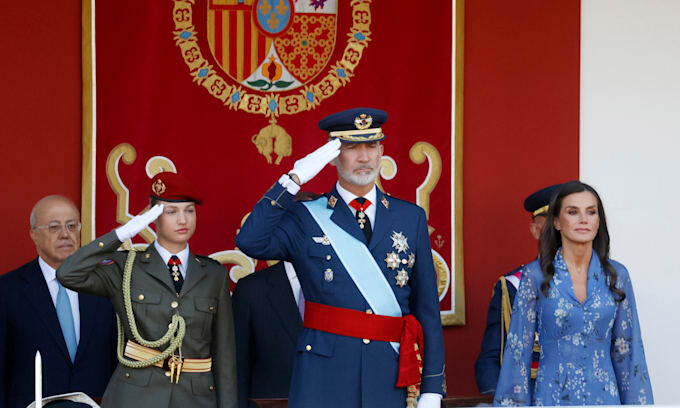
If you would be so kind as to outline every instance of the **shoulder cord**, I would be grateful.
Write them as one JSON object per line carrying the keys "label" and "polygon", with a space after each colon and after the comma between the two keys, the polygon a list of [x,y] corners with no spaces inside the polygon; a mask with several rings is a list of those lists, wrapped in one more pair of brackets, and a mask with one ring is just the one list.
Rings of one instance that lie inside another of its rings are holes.
{"label": "shoulder cord", "polygon": [[151,358],[141,361],[128,360],[124,356],[124,329],[120,318],[117,313],[118,338],[117,345],[117,356],[120,363],[125,366],[132,368],[142,368],[151,366],[167,358],[179,348],[180,357],[181,359],[181,344],[185,335],[186,329],[184,318],[177,313],[173,316],[168,330],[164,336],[154,341],[149,341],[142,338],[138,331],[132,307],[131,298],[131,287],[132,267],[137,252],[134,248],[129,251],[127,258],[123,274],[122,288],[125,311],[131,332],[136,342],[147,347],[158,347],[169,342],[168,347],[159,354]]}
{"label": "shoulder cord", "polygon": [[509,331],[512,310],[512,306],[510,303],[506,280],[503,276],[499,279],[501,283],[501,323],[500,327],[501,333],[501,345],[500,358],[501,364],[503,359],[504,345],[504,339]]}

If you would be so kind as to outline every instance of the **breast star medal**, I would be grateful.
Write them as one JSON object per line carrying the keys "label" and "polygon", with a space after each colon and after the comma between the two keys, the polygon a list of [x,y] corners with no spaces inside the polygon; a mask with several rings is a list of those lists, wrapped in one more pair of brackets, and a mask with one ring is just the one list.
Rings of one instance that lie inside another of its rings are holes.
{"label": "breast star medal", "polygon": [[396,281],[396,284],[401,287],[405,286],[407,284],[409,277],[407,273],[404,269],[400,269],[396,275],[395,277]]}
{"label": "breast star medal", "polygon": [[400,258],[398,254],[394,252],[390,252],[385,259],[388,268],[395,270],[398,266],[399,268],[400,262]]}
{"label": "breast star medal", "polygon": [[408,259],[408,267],[412,269],[415,263],[415,255],[412,253],[410,253]]}
{"label": "breast star medal", "polygon": [[392,247],[396,249],[398,253],[407,251],[409,247],[407,241],[407,237],[404,236],[403,233],[393,231],[391,238],[393,241]]}

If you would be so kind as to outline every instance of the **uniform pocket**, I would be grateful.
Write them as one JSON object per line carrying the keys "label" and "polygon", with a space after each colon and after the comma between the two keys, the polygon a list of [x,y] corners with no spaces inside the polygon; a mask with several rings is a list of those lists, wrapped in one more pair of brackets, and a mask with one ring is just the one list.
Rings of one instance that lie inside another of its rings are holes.
{"label": "uniform pocket", "polygon": [[215,391],[214,383],[212,375],[204,375],[197,378],[192,378],[191,383],[192,389],[192,393],[197,396],[201,396],[213,394]]}
{"label": "uniform pocket", "polygon": [[334,348],[338,336],[334,334],[309,329],[305,329],[297,345],[297,352],[309,353],[321,356],[330,357],[334,355]]}
{"label": "uniform pocket", "polygon": [[135,320],[138,326],[143,329],[147,336],[156,336],[161,329],[162,325],[158,318],[157,314],[160,310],[159,307],[162,297],[160,293],[154,292],[145,293],[144,291],[137,289],[133,289],[131,295],[132,306]]}
{"label": "uniform pocket", "polygon": [[335,291],[343,280],[342,273],[336,273],[344,269],[338,261],[337,256],[330,245],[317,245],[310,246],[307,252],[308,256],[313,262],[317,269],[311,272],[310,276],[318,283],[318,287],[324,292],[331,293]]}
{"label": "uniform pocket", "polygon": [[209,339],[211,335],[213,319],[218,307],[218,302],[217,298],[196,297],[194,300],[195,311],[200,312],[195,314],[194,318],[199,320],[201,325],[200,330],[191,330],[192,336],[198,339]]}
{"label": "uniform pocket", "polygon": [[150,378],[152,374],[152,369],[134,369],[125,367],[121,367],[121,369],[117,370],[114,374],[115,379],[120,382],[140,387],[147,387],[150,382]]}

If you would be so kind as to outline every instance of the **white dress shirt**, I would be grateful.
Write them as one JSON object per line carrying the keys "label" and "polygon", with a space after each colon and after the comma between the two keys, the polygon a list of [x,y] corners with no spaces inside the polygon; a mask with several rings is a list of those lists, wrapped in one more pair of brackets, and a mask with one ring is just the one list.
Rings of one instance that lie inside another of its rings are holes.
{"label": "white dress shirt", "polygon": [[[40,257],[38,257],[38,262],[46,283],[56,310],[56,301],[59,288],[59,284],[56,278],[56,270],[49,265]],[[74,326],[76,339],[76,343],[79,343],[80,337],[80,321],[79,306],[78,293],[67,288],[65,288],[69,298],[74,322]]]}
{"label": "white dress shirt", "polygon": [[186,274],[188,261],[189,251],[189,244],[183,250],[176,254],[172,254],[158,243],[158,241],[154,241],[154,246],[166,265],[167,265],[172,255],[176,255],[179,259],[181,263],[179,266],[180,271],[184,280],[186,280]]}

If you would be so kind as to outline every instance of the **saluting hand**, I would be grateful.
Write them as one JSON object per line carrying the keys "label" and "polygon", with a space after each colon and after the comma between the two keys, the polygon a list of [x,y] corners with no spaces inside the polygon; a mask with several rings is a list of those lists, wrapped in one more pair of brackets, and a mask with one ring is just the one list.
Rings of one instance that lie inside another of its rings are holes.
{"label": "saluting hand", "polygon": [[294,175],[299,179],[294,181],[300,185],[301,185],[307,182],[317,175],[328,163],[339,155],[341,142],[337,138],[328,142],[324,145],[313,152],[300,159],[295,162],[294,167],[289,173],[290,176]]}
{"label": "saluting hand", "polygon": [[125,224],[115,230],[118,239],[122,242],[135,236],[145,228],[152,222],[158,218],[163,211],[164,205],[162,204],[157,204],[144,213],[137,215]]}

